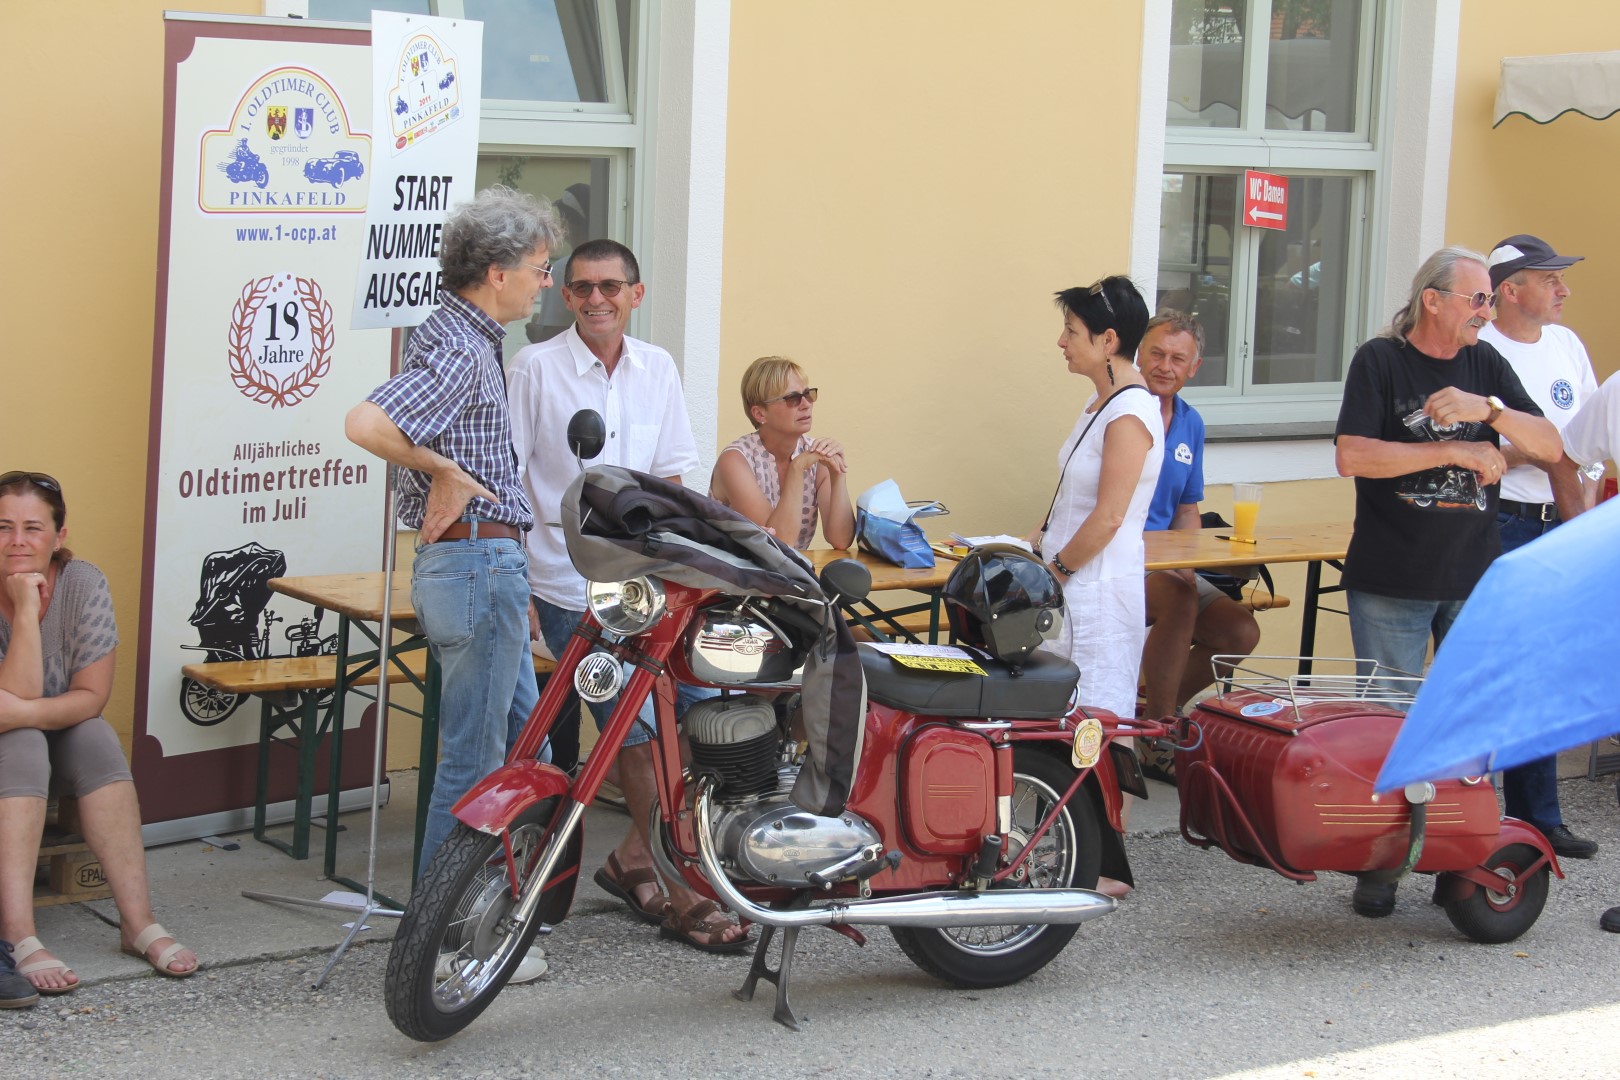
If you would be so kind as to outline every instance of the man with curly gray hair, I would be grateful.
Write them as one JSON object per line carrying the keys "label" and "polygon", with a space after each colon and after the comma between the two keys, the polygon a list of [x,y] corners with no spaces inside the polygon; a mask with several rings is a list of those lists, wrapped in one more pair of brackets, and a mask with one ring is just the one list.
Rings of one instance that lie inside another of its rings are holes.
{"label": "man with curly gray hair", "polygon": [[[411,583],[415,612],[441,669],[440,716],[441,751],[421,855],[424,870],[455,824],[449,809],[478,781],[500,765],[538,698],[529,648],[527,566],[523,536],[535,523],[514,455],[502,359],[503,324],[528,317],[541,290],[552,285],[549,251],[561,241],[561,228],[551,205],[508,188],[494,186],[454,209],[442,229],[440,306],[410,336],[399,372],[348,413],[346,431],[350,440],[400,468],[398,517],[419,532]],[[513,983],[539,977],[545,962],[538,956],[519,968]]]}

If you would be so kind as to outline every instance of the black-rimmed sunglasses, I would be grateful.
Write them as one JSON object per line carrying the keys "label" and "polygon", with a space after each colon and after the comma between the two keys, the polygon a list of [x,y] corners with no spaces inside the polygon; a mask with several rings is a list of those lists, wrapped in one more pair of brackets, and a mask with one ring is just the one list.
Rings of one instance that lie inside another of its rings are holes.
{"label": "black-rimmed sunglasses", "polygon": [[819,393],[818,388],[812,387],[800,391],[796,391],[763,401],[759,404],[766,406],[778,402],[785,402],[791,407],[796,408],[805,401],[812,403],[816,402]]}
{"label": "black-rimmed sunglasses", "polygon": [[20,481],[25,481],[45,490],[53,492],[60,495],[62,491],[61,485],[55,478],[43,473],[17,470],[0,475],[0,487],[4,487]]}

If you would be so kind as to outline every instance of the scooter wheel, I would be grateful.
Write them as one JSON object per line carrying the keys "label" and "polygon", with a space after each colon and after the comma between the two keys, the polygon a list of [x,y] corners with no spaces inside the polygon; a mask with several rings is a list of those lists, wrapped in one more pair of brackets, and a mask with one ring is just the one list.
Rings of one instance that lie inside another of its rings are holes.
{"label": "scooter wheel", "polygon": [[[952,985],[972,989],[993,988],[1017,982],[1040,970],[1061,952],[1079,928],[1072,924],[1030,924],[1018,926],[970,927],[930,929],[891,928],[891,934],[909,958],[921,969]],[[1091,889],[1097,885],[1101,862],[1100,827],[1091,795],[1082,789],[1064,806],[1032,854],[1025,874],[1007,879],[1007,888]],[[1067,762],[1027,746],[1014,750],[1014,781],[1009,851],[1019,852],[1075,777]]]}
{"label": "scooter wheel", "polygon": [[[1550,867],[1544,866],[1516,887],[1506,884],[1500,893],[1476,886],[1465,898],[1446,901],[1443,908],[1454,926],[1472,941],[1487,944],[1500,944],[1517,939],[1533,926],[1544,908],[1549,892]],[[1532,845],[1514,844],[1496,851],[1481,865],[1510,882],[1542,856]]]}
{"label": "scooter wheel", "polygon": [[[439,1041],[464,1029],[492,1003],[525,955],[545,917],[562,918],[544,897],[531,920],[514,928],[509,922],[514,906],[501,839],[458,824],[434,856],[412,894],[390,951],[384,982],[384,1002],[389,1018],[403,1034],[420,1041]],[[525,874],[535,866],[559,800],[549,799],[522,812],[509,827],[513,861]],[[580,832],[576,829],[564,865],[577,866]],[[567,890],[571,895],[573,874],[569,874]]]}

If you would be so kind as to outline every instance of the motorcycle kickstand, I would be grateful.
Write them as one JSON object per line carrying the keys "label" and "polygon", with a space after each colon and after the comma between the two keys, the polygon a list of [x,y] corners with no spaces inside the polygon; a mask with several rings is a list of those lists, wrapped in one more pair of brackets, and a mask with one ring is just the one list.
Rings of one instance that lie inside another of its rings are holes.
{"label": "motorcycle kickstand", "polygon": [[[781,958],[777,967],[773,970],[767,962],[769,948],[779,928],[764,926],[747,976],[742,987],[732,993],[738,1001],[752,1001],[758,982],[763,979],[775,985],[777,991],[773,1019],[793,1032],[800,1032],[800,1020],[809,1020],[808,1016],[800,1017],[792,1007],[789,997],[793,963],[800,927],[791,927],[784,930],[782,935]],[[803,899],[775,909],[782,910],[807,907],[809,902]]]}

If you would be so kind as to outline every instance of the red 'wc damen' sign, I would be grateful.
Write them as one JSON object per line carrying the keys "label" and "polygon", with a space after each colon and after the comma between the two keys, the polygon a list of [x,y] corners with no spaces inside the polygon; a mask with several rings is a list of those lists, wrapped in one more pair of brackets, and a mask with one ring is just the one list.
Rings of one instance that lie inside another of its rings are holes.
{"label": "red 'wc damen' sign", "polygon": [[1250,170],[1244,173],[1244,199],[1242,223],[1254,227],[1282,230],[1287,229],[1288,177]]}

